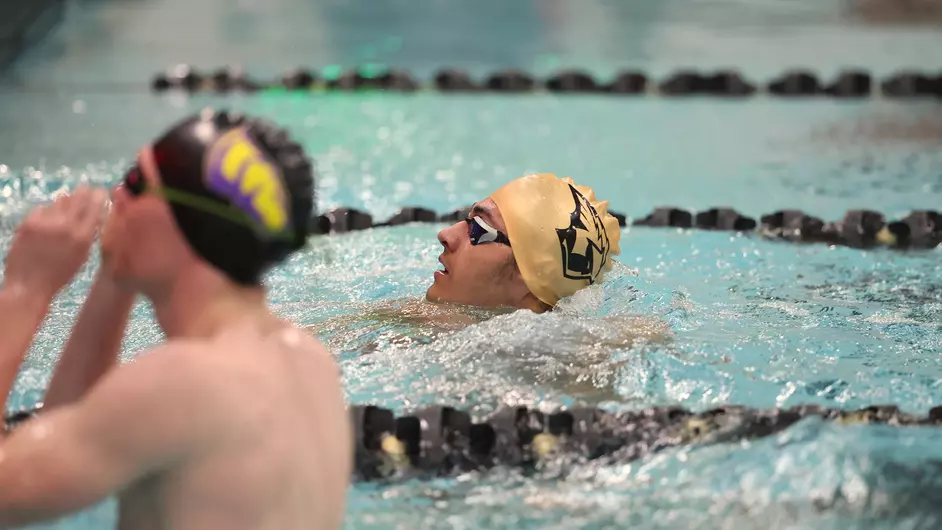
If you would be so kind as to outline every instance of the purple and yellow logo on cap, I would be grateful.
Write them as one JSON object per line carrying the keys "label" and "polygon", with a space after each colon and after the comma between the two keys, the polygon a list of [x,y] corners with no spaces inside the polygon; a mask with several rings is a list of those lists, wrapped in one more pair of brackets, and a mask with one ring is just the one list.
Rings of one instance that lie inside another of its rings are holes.
{"label": "purple and yellow logo on cap", "polygon": [[289,224],[286,187],[281,172],[264,154],[248,135],[245,129],[240,127],[227,132],[216,141],[207,152],[205,178],[207,188],[215,193],[227,198],[239,209],[249,215],[271,232],[278,233],[287,229]]}

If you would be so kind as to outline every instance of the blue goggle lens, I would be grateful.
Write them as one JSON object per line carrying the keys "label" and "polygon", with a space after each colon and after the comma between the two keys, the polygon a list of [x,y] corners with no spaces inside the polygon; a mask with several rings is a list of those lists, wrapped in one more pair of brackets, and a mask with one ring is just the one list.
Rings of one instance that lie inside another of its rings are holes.
{"label": "blue goggle lens", "polygon": [[469,237],[472,245],[476,245],[488,243],[500,243],[510,246],[510,242],[506,235],[491,226],[479,216],[465,219],[469,226]]}

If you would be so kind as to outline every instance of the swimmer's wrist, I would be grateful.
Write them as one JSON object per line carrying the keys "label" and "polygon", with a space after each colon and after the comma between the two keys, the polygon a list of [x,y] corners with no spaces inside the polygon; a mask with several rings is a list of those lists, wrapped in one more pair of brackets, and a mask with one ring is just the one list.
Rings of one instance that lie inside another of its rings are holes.
{"label": "swimmer's wrist", "polygon": [[109,273],[102,271],[96,275],[93,284],[92,289],[98,291],[104,291],[114,296],[118,296],[130,299],[135,295],[134,291],[128,289],[120,285],[116,279]]}
{"label": "swimmer's wrist", "polygon": [[14,308],[18,311],[40,312],[45,313],[55,296],[54,292],[49,292],[38,289],[32,288],[22,283],[4,283],[0,288],[0,305]]}

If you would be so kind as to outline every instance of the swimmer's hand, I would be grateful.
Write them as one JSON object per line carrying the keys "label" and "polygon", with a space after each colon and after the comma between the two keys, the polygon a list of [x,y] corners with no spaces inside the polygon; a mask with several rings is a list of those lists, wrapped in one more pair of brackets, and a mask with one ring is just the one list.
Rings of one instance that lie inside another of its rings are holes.
{"label": "swimmer's hand", "polygon": [[24,290],[33,295],[42,296],[50,301],[71,280],[86,261],[97,230],[102,222],[108,193],[100,188],[95,190],[82,186],[72,195],[63,194],[51,204],[35,208],[18,227],[6,259],[4,278],[4,286]]}
{"label": "swimmer's hand", "polygon": [[55,295],[67,284],[87,259],[95,231],[101,221],[106,195],[103,191],[93,191],[81,187],[74,196],[62,196],[52,204],[34,209],[18,228],[6,259],[3,285],[0,289],[0,312],[4,317],[0,324],[0,394],[7,397],[13,385],[20,365],[28,350],[34,335],[39,328]]}

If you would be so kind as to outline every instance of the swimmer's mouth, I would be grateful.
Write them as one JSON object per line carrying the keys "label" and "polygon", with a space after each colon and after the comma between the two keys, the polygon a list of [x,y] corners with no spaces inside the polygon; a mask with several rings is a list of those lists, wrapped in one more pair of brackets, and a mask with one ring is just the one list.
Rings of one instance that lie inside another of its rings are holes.
{"label": "swimmer's mouth", "polygon": [[449,272],[447,267],[444,263],[443,259],[440,256],[438,261],[441,263],[442,267],[442,270],[438,271],[440,272],[447,275]]}

